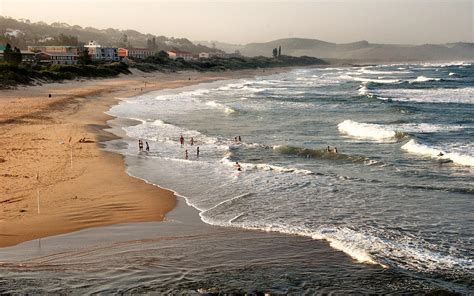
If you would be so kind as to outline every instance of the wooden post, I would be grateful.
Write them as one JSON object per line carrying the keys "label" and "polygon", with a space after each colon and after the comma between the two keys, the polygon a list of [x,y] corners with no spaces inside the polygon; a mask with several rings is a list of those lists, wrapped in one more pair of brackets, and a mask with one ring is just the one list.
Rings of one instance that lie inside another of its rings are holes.
{"label": "wooden post", "polygon": [[37,187],[37,213],[39,216],[40,212],[40,185],[39,174],[38,170],[36,175]]}

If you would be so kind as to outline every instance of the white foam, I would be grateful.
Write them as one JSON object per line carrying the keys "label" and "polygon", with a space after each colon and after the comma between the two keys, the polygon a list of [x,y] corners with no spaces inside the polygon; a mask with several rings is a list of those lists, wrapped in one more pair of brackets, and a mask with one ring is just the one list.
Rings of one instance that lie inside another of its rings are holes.
{"label": "white foam", "polygon": [[[288,167],[283,167],[264,163],[260,164],[250,163],[243,163],[239,162],[240,165],[244,172],[245,171],[253,171],[257,170],[266,171],[273,171],[277,173],[293,173],[307,175],[311,175],[315,174],[312,171],[308,170],[301,169]],[[229,167],[233,167],[235,166],[235,162],[230,161],[229,157],[230,155],[229,154],[225,156],[225,157],[221,159],[221,163]]]}
{"label": "white foam", "polygon": [[393,140],[396,135],[395,131],[382,126],[381,125],[365,123],[361,123],[350,120],[346,120],[338,124],[339,131],[349,136],[359,139],[363,139],[379,141]]}
{"label": "white foam", "polygon": [[[427,157],[445,160],[450,160],[457,164],[468,166],[474,166],[474,157],[470,155],[461,154],[457,152],[448,152],[438,148],[434,147],[430,147],[426,145],[418,143],[412,139],[400,148],[410,153]],[[438,156],[441,152],[442,156]]]}
{"label": "white foam", "polygon": [[395,130],[403,132],[414,132],[429,133],[447,131],[453,131],[460,130],[471,127],[472,126],[452,125],[442,125],[438,124],[420,123],[409,123],[405,124],[391,125],[391,127]]}
{"label": "white foam", "polygon": [[424,76],[418,76],[418,77],[410,82],[411,83],[425,82],[432,81],[439,81],[442,79],[438,78],[432,78]]}
{"label": "white foam", "polygon": [[443,88],[417,89],[389,89],[372,91],[379,99],[383,100],[406,101],[426,103],[461,103],[474,104],[474,87],[466,87],[464,88],[451,89]]}
{"label": "white foam", "polygon": [[393,84],[400,83],[400,80],[398,79],[378,79],[366,78],[357,77],[353,78],[353,80],[361,82],[369,82],[383,84]]}
{"label": "white foam", "polygon": [[236,111],[232,108],[227,106],[220,103],[218,103],[214,101],[209,101],[205,103],[205,105],[218,109],[220,109],[224,111],[224,113],[229,114],[233,113]]}
{"label": "white foam", "polygon": [[408,74],[412,72],[408,71],[401,71],[406,69],[402,68],[399,68],[400,71],[391,71],[387,70],[385,71],[366,69],[368,68],[363,68],[359,70],[359,71],[364,74],[383,75],[391,75],[404,74]]}

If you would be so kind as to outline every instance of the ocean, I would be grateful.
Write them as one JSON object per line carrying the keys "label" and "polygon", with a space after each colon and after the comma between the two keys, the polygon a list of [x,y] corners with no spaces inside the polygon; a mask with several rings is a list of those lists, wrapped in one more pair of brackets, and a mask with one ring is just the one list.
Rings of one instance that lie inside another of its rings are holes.
{"label": "ocean", "polygon": [[[474,215],[474,144],[474,64],[459,63],[378,65],[354,67],[305,68],[268,76],[202,84],[177,90],[158,91],[123,100],[109,111],[110,115],[137,121],[136,125],[123,127],[130,139],[119,152],[129,157],[137,157],[138,164],[128,169],[131,175],[145,179],[148,171],[153,171],[154,179],[148,181],[173,190],[199,212],[201,220],[212,225],[283,233],[328,241],[331,247],[344,252],[358,262],[414,273],[448,282],[460,282],[472,287],[474,271]],[[150,152],[138,152],[138,138],[150,144]],[[178,141],[181,135],[186,139],[182,147]],[[237,161],[241,167],[240,171],[234,166]],[[200,156],[195,155],[199,146]]]}

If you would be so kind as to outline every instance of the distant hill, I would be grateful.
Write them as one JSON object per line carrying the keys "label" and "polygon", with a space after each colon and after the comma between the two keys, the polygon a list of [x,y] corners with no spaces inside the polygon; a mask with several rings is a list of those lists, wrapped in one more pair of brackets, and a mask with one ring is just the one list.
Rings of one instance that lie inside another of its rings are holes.
{"label": "distant hill", "polygon": [[[82,44],[86,43],[90,40],[96,40],[100,44],[104,46],[123,47],[154,47],[155,50],[165,50],[178,49],[188,51],[195,53],[204,52],[220,52],[221,50],[212,48],[202,45],[197,45],[185,38],[177,38],[144,34],[134,30],[120,30],[111,28],[102,30],[90,27],[83,27],[76,25],[71,25],[64,23],[55,23],[49,24],[42,22],[33,23],[27,20],[17,20],[10,18],[0,16],[0,43],[4,43],[8,42],[15,46],[26,49],[28,45],[58,45],[58,42],[62,42],[62,45],[69,45]],[[153,37],[155,41],[153,44]]]}
{"label": "distant hill", "polygon": [[[263,43],[250,43],[242,46],[228,45],[233,51],[238,50],[244,55],[249,56],[271,56],[273,48],[282,47],[282,54],[294,56],[311,56],[326,59],[338,59],[359,61],[372,62],[426,61],[445,60],[474,60],[474,43],[427,44],[423,45],[402,45],[376,44],[365,41],[343,44],[332,43],[314,39],[296,38],[286,38]],[[216,43],[216,47],[225,50],[226,46],[220,46]]]}

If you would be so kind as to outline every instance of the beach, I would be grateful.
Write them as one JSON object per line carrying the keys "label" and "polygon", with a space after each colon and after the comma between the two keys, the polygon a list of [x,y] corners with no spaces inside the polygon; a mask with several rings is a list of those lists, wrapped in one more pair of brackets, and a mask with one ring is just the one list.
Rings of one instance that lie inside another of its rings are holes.
{"label": "beach", "polygon": [[174,88],[199,83],[255,75],[256,71],[242,71],[240,72],[204,73],[185,72],[165,74],[137,72],[117,78],[97,80],[79,80],[23,87],[12,90],[2,90],[0,101],[0,247],[10,246],[29,240],[73,231],[90,227],[128,222],[160,221],[175,205],[176,200],[172,193],[126,175],[122,156],[101,150],[101,142],[117,137],[104,131],[106,124],[112,117],[103,113],[120,99],[163,88]]}
{"label": "beach", "polygon": [[[2,199],[2,247],[0,251],[0,293],[181,293],[185,294],[228,293],[312,294],[317,293],[394,293],[419,294],[454,291],[466,294],[472,291],[471,230],[472,159],[467,135],[471,135],[472,123],[466,104],[470,104],[472,65],[454,63],[445,65],[386,65],[353,67],[303,68],[214,73],[135,74],[114,79],[84,81],[24,88],[2,93],[6,112],[2,113],[2,169],[2,189],[12,198]],[[148,142],[151,151],[138,151],[138,138]],[[466,78],[449,80],[449,71],[461,72]],[[438,104],[443,104],[443,112],[457,115],[440,119]]]}

